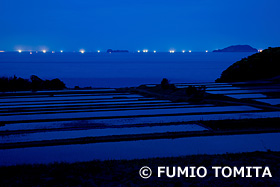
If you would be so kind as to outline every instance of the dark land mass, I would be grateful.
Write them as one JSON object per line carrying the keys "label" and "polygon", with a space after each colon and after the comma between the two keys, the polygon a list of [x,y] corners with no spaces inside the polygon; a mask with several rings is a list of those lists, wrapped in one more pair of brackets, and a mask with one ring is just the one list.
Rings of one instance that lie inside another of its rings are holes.
{"label": "dark land mass", "polygon": [[258,50],[248,45],[232,45],[234,46],[230,46],[223,49],[214,50],[213,52],[258,52]]}
{"label": "dark land mass", "polygon": [[[137,87],[126,88],[122,88],[116,89],[120,92],[127,92],[139,94],[145,97],[151,97],[159,99],[164,99],[169,100],[173,102],[187,102],[191,104],[212,104],[216,106],[241,105],[246,105],[267,110],[279,110],[279,107],[275,106],[272,106],[269,104],[248,99],[238,99],[234,98],[221,94],[212,94],[206,91],[209,89],[205,86],[197,85],[190,85],[185,88],[177,88],[174,84],[170,84],[168,80],[164,78],[161,83],[161,84],[151,87],[144,85]],[[235,83],[232,85],[242,87],[246,87],[246,89],[269,89],[267,88],[275,89],[279,89],[279,84],[272,81],[258,81],[260,82],[240,83]],[[278,97],[280,92],[267,92],[263,94],[273,97]]]}
{"label": "dark land mass", "polygon": [[[70,163],[36,164],[30,165],[4,166],[0,167],[0,186],[173,186],[243,186],[279,186],[280,182],[280,152],[273,152],[268,150],[265,152],[260,152],[214,155],[197,155],[177,157],[143,159],[131,160],[119,160],[97,161]],[[263,170],[260,170],[260,176],[256,177],[255,169],[250,171],[253,177],[249,178],[241,177],[241,176],[225,178],[221,176],[221,172],[219,172],[219,177],[216,177],[212,166],[226,166],[239,168],[243,166],[254,166],[269,167],[272,177],[267,176],[262,178],[262,174]],[[196,177],[192,178],[183,176],[179,177],[169,178],[164,175],[158,179],[157,166],[169,166],[171,170],[173,166],[179,166],[182,168],[189,166],[203,166],[207,168],[207,176],[203,178]],[[139,169],[144,166],[149,166],[153,171],[152,176],[148,179],[142,179],[139,175]]]}
{"label": "dark land mass", "polygon": [[108,48],[107,53],[120,52],[127,52],[128,53],[130,51],[126,50],[117,50],[109,49]]}
{"label": "dark land mass", "polygon": [[259,53],[254,54],[237,62],[236,62],[229,67],[224,71],[222,73],[220,77],[221,78],[216,79],[216,82],[241,82],[261,80],[266,80],[268,79],[275,82],[279,82],[280,80],[280,73],[279,69],[280,57],[280,47],[275,47],[277,48],[269,48]]}
{"label": "dark land mass", "polygon": [[65,84],[60,80],[58,78],[50,80],[43,80],[37,76],[36,75],[32,75],[30,78],[30,80],[28,79],[22,79],[24,78],[13,76],[15,77],[1,77],[0,80],[0,92],[6,92],[25,91],[31,91],[50,90],[62,90],[66,88]]}
{"label": "dark land mass", "polygon": [[205,98],[209,96],[210,95],[205,92],[206,88],[207,87],[201,86],[197,87],[193,86],[189,86],[188,88],[184,89],[177,88],[174,84],[170,84],[168,79],[164,78],[160,84],[153,87],[147,87],[146,85],[142,85],[138,87],[125,88],[121,88],[117,91],[123,92],[127,92],[136,93],[142,95],[146,97],[153,97],[159,99],[166,99],[175,102],[182,102],[199,103],[203,103]]}

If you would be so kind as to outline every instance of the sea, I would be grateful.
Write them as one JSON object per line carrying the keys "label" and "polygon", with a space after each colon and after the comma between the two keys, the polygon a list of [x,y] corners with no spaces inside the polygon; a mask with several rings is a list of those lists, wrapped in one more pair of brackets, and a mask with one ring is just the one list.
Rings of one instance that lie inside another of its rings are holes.
{"label": "sea", "polygon": [[36,75],[43,79],[50,79],[59,78],[65,83],[67,87],[72,88],[76,86],[82,87],[107,88],[127,87],[138,86],[142,84],[159,84],[163,78],[167,78],[172,83],[186,83],[209,82],[214,82],[221,74],[225,69],[235,62],[253,54],[251,53],[240,53],[236,52],[228,53],[218,52],[220,53],[208,52],[188,52],[184,53],[180,52],[170,53],[165,52],[149,53],[107,53],[87,52],[83,53],[73,52],[53,53],[49,52],[45,53],[39,52],[30,54],[30,52],[5,52],[0,54],[0,77],[6,77],[15,76],[28,79],[32,75]]}

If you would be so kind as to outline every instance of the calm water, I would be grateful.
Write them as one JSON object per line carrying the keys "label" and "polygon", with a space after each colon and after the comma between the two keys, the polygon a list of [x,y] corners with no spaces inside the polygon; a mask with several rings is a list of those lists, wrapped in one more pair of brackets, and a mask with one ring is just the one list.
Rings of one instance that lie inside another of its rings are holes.
{"label": "calm water", "polygon": [[45,54],[41,53],[35,54],[11,52],[12,53],[0,53],[0,76],[11,76],[15,75],[20,77],[27,78],[34,74],[44,79],[48,79],[59,78],[65,82],[68,87],[73,87],[76,85],[82,86],[103,87],[114,87],[137,86],[141,84],[149,84],[159,83],[163,78],[167,78],[173,82],[212,82],[220,76],[221,72],[233,63],[253,53],[207,53],[203,52],[181,53],[176,53],[172,54],[168,53],[115,53],[111,54],[103,53],[50,53]]}
{"label": "calm water", "polygon": [[187,155],[206,154],[217,154],[234,153],[260,151],[265,151],[269,150],[276,151],[280,151],[280,146],[279,142],[280,138],[279,133],[268,133],[264,134],[233,135],[223,136],[193,137],[170,139],[148,140],[101,143],[100,143],[59,146],[52,146],[25,148],[0,150],[0,165],[30,164],[39,163],[64,162],[91,161],[91,160],[132,159],[137,159],[157,157],[170,157]]}

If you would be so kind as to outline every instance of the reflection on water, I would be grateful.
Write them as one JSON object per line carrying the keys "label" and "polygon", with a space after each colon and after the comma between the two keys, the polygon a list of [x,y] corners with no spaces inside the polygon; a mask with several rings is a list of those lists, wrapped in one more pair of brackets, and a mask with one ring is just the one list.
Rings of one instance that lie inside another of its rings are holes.
{"label": "reflection on water", "polygon": [[35,141],[47,140],[62,139],[78,138],[85,137],[96,137],[103,136],[120,135],[139,134],[158,133],[175,132],[198,131],[208,130],[207,129],[201,126],[194,124],[189,124],[187,125],[179,125],[157,126],[138,127],[124,128],[112,128],[98,129],[76,130],[65,131],[47,132],[34,133],[24,134],[11,135],[5,136],[0,136],[0,143],[16,142]]}
{"label": "reflection on water", "polygon": [[96,159],[100,160],[115,159],[135,159],[157,157],[166,157],[187,155],[200,154],[211,154],[234,153],[241,152],[264,151],[270,150],[275,151],[280,151],[280,133],[268,133],[264,134],[238,135],[223,136],[195,137],[171,139],[148,140],[123,142],[99,143],[79,145],[54,146],[46,147],[23,148],[6,150],[0,150],[0,165],[10,165],[19,164],[38,163],[67,162],[88,161]]}
{"label": "reflection on water", "polygon": [[146,115],[153,116],[151,115],[182,114],[191,113],[214,112],[220,112],[247,111],[254,111],[261,110],[256,108],[248,106],[215,106],[213,107],[209,107],[187,108],[176,108],[158,109],[146,110],[148,109],[142,110],[144,109],[134,110],[112,111],[98,111],[86,112],[84,111],[72,113],[61,113],[45,114],[27,115],[29,114],[17,115],[5,116],[1,116],[1,120],[6,121],[13,121],[36,120],[59,119],[85,118],[102,117],[109,118],[130,116],[132,117],[140,115]]}
{"label": "reflection on water", "polygon": [[279,105],[280,103],[280,99],[278,98],[272,98],[274,99],[270,98],[272,99],[256,99],[256,101],[267,103],[273,105]]}

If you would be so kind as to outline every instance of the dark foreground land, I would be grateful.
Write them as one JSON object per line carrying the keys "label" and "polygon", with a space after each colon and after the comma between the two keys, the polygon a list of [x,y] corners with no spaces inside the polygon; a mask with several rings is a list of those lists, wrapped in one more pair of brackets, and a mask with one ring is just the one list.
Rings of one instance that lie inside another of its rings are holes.
{"label": "dark foreground land", "polygon": [[[57,163],[45,165],[25,165],[4,167],[0,167],[0,186],[280,186],[280,152],[269,152],[260,152],[233,154],[215,155],[198,155],[169,158],[159,158],[135,160],[124,160],[98,161],[71,163]],[[221,177],[216,178],[214,172],[211,168],[213,166],[228,166],[232,167],[251,166],[260,166],[264,167],[269,166],[273,178],[267,177],[255,177],[255,171],[251,173],[254,177],[250,178],[234,177],[225,178]],[[193,178],[178,177],[170,178],[163,176],[160,178],[157,177],[157,166],[181,166],[182,168],[188,166],[203,166],[207,168],[208,173],[206,177],[202,178],[197,177]],[[148,166],[152,169],[153,173],[149,179],[142,179],[139,175],[139,169],[144,166]]]}

